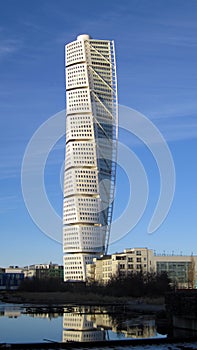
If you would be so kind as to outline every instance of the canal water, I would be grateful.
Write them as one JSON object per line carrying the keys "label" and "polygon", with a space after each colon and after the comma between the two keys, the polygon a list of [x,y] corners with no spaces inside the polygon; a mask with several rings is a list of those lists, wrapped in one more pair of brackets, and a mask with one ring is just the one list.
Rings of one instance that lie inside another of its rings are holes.
{"label": "canal water", "polygon": [[[153,316],[149,315],[138,315],[124,312],[120,314],[119,310],[110,310],[105,307],[74,306],[70,305],[63,307],[58,306],[51,308],[43,306],[12,304],[0,303],[0,343],[27,343],[54,342],[66,342],[70,341],[85,342],[90,342],[114,340],[153,338],[162,338],[168,336],[165,334],[161,334],[157,332],[155,320]],[[164,345],[153,345],[135,346],[136,350],[146,349],[149,350],[160,349],[165,350],[170,349],[174,350],[179,349],[184,349],[182,344],[180,348],[178,345],[162,344]],[[131,346],[119,347],[110,347],[110,349],[131,349]],[[197,343],[188,345],[187,349],[197,349]],[[98,347],[93,349],[102,349]]]}

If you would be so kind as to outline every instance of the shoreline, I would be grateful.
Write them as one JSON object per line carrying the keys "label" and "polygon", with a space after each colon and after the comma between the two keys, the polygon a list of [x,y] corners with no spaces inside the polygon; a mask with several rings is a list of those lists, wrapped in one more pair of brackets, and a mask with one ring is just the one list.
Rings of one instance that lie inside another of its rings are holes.
{"label": "shoreline", "polygon": [[112,346],[130,347],[130,346],[134,347],[143,346],[153,346],[166,345],[167,349],[172,349],[171,345],[176,344],[180,344],[182,349],[195,349],[193,348],[188,348],[187,344],[190,344],[197,341],[197,336],[194,337],[181,337],[173,338],[175,337],[157,338],[132,339],[120,340],[97,341],[93,342],[77,342],[73,341],[69,342],[54,342],[32,343],[7,343],[9,344],[4,343],[0,344],[2,349],[6,348],[15,349],[69,349],[67,348],[74,349],[86,349],[95,348],[99,349],[108,348],[106,349],[112,348]]}
{"label": "shoreline", "polygon": [[109,305],[126,307],[130,311],[150,312],[154,313],[165,310],[164,298],[152,298],[148,297],[138,298],[132,298],[103,296],[98,294],[88,293],[90,294],[82,294],[67,292],[32,292],[10,291],[0,291],[0,301],[2,302],[16,304],[25,304],[42,305],[46,305],[50,307],[57,305],[62,306],[70,304],[75,305],[88,305],[105,306],[109,306]]}

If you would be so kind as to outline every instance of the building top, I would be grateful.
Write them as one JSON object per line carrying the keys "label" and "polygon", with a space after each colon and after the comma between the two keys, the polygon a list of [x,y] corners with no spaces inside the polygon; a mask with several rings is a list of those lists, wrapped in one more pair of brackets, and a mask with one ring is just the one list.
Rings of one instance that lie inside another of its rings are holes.
{"label": "building top", "polygon": [[91,39],[90,35],[86,34],[82,34],[78,36],[77,35],[77,40],[80,41],[90,40]]}
{"label": "building top", "polygon": [[111,257],[111,255],[102,255],[98,258],[97,259],[97,260],[101,260],[110,259]]}
{"label": "building top", "polygon": [[134,247],[136,248],[128,248],[124,249],[124,253],[135,252],[133,251],[142,250],[147,250],[145,251],[150,250],[152,251],[153,250],[146,247],[140,247],[142,248],[136,247],[138,248]]}

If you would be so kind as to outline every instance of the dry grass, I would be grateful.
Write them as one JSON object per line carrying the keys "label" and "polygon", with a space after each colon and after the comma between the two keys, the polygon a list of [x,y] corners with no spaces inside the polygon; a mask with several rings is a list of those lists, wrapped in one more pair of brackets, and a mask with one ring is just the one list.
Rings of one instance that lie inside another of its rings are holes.
{"label": "dry grass", "polygon": [[70,303],[77,304],[115,304],[120,303],[125,304],[128,300],[125,298],[119,298],[108,296],[104,296],[91,293],[85,294],[74,293],[68,292],[22,292],[16,291],[18,292],[6,292],[0,295],[2,296],[1,300],[5,302],[16,303],[22,303],[45,304],[66,304]]}

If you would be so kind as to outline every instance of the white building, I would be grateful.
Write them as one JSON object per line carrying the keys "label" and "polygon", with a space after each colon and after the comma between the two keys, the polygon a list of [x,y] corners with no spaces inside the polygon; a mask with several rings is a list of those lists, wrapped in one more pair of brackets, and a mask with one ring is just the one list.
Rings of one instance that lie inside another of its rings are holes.
{"label": "white building", "polygon": [[152,272],[155,270],[154,261],[154,257],[153,250],[146,248],[132,248],[130,249],[126,249],[120,253],[115,253],[111,255],[106,255],[102,257],[93,259],[93,264],[89,264],[87,267],[87,276],[90,281],[96,281],[106,283],[113,277],[118,276],[116,275],[122,276],[126,276],[134,272]]}
{"label": "white building", "polygon": [[159,274],[165,272],[168,276],[173,284],[174,284],[179,288],[197,288],[197,256],[190,255],[169,255],[165,254],[155,255],[152,249],[144,248],[133,248],[131,249],[126,249],[120,253],[115,253],[111,255],[105,255],[102,257],[93,259],[93,263],[87,266],[87,277],[89,281],[97,281],[103,283],[107,283],[112,277],[119,276],[128,276],[133,273],[140,272],[154,272]]}
{"label": "white building", "polygon": [[9,274],[8,273],[10,274],[14,273],[12,274],[17,273],[23,273],[23,268],[22,268],[18,266],[10,266],[5,268],[5,273]]}
{"label": "white building", "polygon": [[163,254],[161,255],[156,255],[154,258],[155,271],[158,273],[166,272],[171,280],[176,286],[178,288],[197,288],[197,256],[190,255],[169,255]]}
{"label": "white building", "polygon": [[82,306],[81,312],[65,312],[63,315],[63,337],[62,341],[65,342],[69,341],[86,342],[92,342],[105,340],[105,331],[99,327],[96,326],[94,321],[90,318],[93,318],[93,315],[90,315],[86,314],[86,310]]}
{"label": "white building", "polygon": [[115,55],[113,41],[105,40],[92,40],[89,35],[79,35],[77,40],[66,45],[66,99],[67,103],[66,120],[66,154],[64,184],[63,225],[64,267],[64,280],[86,280],[86,264],[91,263],[94,257],[98,257],[107,251],[112,213],[114,189],[115,184],[117,127],[117,97]]}

